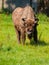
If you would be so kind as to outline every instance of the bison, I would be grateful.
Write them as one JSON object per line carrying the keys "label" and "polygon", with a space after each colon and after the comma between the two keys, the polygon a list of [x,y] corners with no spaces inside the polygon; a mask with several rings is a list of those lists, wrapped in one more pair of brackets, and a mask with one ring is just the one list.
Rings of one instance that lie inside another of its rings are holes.
{"label": "bison", "polygon": [[32,37],[33,37],[35,42],[37,42],[37,28],[36,30],[37,27],[38,19],[37,19],[33,10],[30,6],[27,6],[23,8],[19,7],[14,10],[12,14],[12,17],[14,25],[16,31],[18,42],[19,43],[23,42],[21,43],[25,44],[26,34],[31,41]]}

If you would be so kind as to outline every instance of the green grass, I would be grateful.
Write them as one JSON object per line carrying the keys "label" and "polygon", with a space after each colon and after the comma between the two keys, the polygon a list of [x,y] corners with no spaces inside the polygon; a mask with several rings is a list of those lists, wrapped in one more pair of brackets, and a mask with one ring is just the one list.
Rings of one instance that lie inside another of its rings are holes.
{"label": "green grass", "polygon": [[27,38],[26,43],[26,45],[25,46],[21,45],[18,45],[16,37],[16,35],[14,27],[12,20],[11,14],[9,15],[4,14],[0,14],[0,65],[49,65],[49,19],[46,15],[42,14],[38,15],[39,20],[39,24],[37,28],[38,30],[38,37],[39,41],[37,45],[36,46],[33,40],[32,44],[34,45],[29,44],[29,40]]}

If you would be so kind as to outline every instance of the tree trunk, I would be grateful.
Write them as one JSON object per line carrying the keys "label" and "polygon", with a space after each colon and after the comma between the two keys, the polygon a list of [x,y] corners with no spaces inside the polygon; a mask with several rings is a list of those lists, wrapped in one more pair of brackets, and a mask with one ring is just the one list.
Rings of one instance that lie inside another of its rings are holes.
{"label": "tree trunk", "polygon": [[4,0],[2,0],[2,11],[4,8]]}

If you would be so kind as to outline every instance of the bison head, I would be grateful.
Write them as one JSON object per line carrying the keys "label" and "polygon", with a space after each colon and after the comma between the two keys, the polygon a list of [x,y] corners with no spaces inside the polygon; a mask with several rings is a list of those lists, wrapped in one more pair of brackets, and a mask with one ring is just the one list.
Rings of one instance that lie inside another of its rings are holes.
{"label": "bison head", "polygon": [[25,26],[26,32],[28,35],[31,35],[34,31],[35,24],[37,27],[37,23],[38,19],[37,18],[31,19],[22,18],[23,23],[24,21],[23,25]]}

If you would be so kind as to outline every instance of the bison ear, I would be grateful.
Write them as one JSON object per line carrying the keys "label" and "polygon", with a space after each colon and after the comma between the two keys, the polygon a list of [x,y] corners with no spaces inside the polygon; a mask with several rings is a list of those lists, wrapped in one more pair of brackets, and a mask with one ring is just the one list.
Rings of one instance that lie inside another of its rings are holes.
{"label": "bison ear", "polygon": [[35,21],[39,21],[39,19],[37,18],[35,18]]}
{"label": "bison ear", "polygon": [[38,18],[35,18],[35,23],[36,23],[40,20]]}

